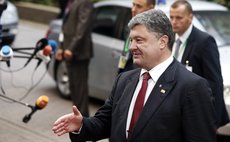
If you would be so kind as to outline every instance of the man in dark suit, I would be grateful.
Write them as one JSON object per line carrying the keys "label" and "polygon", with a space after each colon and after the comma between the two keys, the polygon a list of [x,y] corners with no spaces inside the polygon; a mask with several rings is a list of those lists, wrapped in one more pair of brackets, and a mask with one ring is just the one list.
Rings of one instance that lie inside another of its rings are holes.
{"label": "man in dark suit", "polygon": [[223,97],[223,81],[221,71],[219,56],[218,48],[214,38],[208,34],[201,31],[194,26],[192,24],[193,15],[193,11],[191,6],[188,1],[180,0],[175,2],[171,5],[170,12],[170,17],[173,29],[176,34],[176,41],[180,38],[181,44],[177,49],[176,42],[173,48],[173,53],[175,53],[177,57],[176,57],[181,63],[185,65],[187,69],[195,73],[204,78],[208,81],[213,93],[214,99],[215,109],[217,117],[218,123],[218,127],[222,126],[228,123],[229,121],[228,115],[226,109]]}
{"label": "man in dark suit", "polygon": [[68,3],[68,0],[58,0],[58,4],[60,12],[59,13],[57,17],[57,19],[62,19],[65,15],[65,11],[67,7]]}
{"label": "man in dark suit", "polygon": [[63,47],[58,50],[56,54],[56,60],[65,60],[67,64],[68,75],[70,86],[69,86],[71,98],[73,102],[73,104],[77,106],[84,116],[89,116],[88,107],[88,68],[90,60],[93,55],[92,43],[91,34],[91,26],[92,20],[91,22],[92,16],[93,6],[90,0],[68,0],[73,3],[68,6],[67,13],[63,20],[63,24],[62,28],[64,37]]}
{"label": "man in dark suit", "polygon": [[70,132],[70,137],[73,142],[89,140],[97,140],[105,138],[109,138],[111,142],[200,142],[215,142],[216,123],[214,110],[211,98],[211,91],[206,80],[195,74],[189,71],[181,64],[175,60],[171,54],[171,50],[174,40],[174,35],[170,21],[162,11],[158,10],[150,10],[137,15],[129,22],[131,45],[130,49],[133,56],[133,62],[141,68],[136,69],[119,74],[114,84],[110,97],[106,100],[104,105],[99,109],[93,117],[84,118],[75,106],[73,106],[73,113],[68,114],[61,117],[54,123],[53,130],[55,134],[60,135]]}

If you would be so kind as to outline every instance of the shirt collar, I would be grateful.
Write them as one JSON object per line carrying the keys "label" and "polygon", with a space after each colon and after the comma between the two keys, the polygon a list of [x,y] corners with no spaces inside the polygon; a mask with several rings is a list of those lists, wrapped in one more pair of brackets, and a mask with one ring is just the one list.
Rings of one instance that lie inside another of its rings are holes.
{"label": "shirt collar", "polygon": [[173,56],[170,56],[169,58],[164,61],[153,68],[149,71],[148,71],[145,69],[141,69],[140,78],[142,78],[143,73],[148,72],[149,72],[150,75],[154,82],[156,82],[162,74],[173,61]]}
{"label": "shirt collar", "polygon": [[176,33],[176,39],[178,39],[179,38],[183,44],[186,40],[187,40],[192,31],[193,24],[192,26],[192,23],[186,31],[185,31],[183,35],[179,37],[178,33],[177,35]]}

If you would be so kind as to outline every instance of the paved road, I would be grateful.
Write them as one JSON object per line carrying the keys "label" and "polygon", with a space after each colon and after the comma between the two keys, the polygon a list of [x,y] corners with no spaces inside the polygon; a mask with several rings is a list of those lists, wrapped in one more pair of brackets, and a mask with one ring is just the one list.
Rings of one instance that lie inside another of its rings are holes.
{"label": "paved road", "polygon": [[[31,111],[30,108],[24,106],[17,103],[10,103],[6,101],[9,101],[0,97],[0,142],[56,142],[68,142],[69,140],[68,135],[66,135],[59,137],[53,134],[51,130],[54,121],[59,117],[67,113],[71,112],[71,108],[72,104],[70,100],[66,100],[59,97],[55,87],[55,83],[54,82],[49,75],[45,73],[45,65],[43,64],[35,71],[34,71],[37,61],[32,61],[27,67],[21,70],[16,72],[10,73],[5,63],[1,62],[0,65],[0,93],[3,94],[2,90],[5,92],[6,96],[13,98],[17,100],[25,96],[26,92],[28,92],[33,84],[36,84],[43,75],[45,75],[41,82],[21,101],[27,103],[34,105],[37,98],[42,95],[47,95],[50,101],[47,106],[44,110],[39,110],[32,116],[31,120],[27,123],[22,123],[22,118]],[[37,41],[44,36],[47,29],[47,25],[42,25],[25,21],[20,21],[19,29],[19,33],[13,47],[17,48],[20,47],[33,47]],[[26,60],[22,59],[13,58],[11,61],[11,70],[14,70],[18,69],[24,65]],[[90,112],[92,116],[96,110],[101,104],[91,102],[90,107]],[[103,140],[99,142],[106,142],[109,140]]]}

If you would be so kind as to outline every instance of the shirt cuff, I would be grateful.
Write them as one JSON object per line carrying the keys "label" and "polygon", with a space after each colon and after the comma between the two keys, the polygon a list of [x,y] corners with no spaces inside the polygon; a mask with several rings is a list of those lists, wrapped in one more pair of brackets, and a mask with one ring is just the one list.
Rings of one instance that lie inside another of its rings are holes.
{"label": "shirt cuff", "polygon": [[73,134],[80,134],[83,124],[78,131],[70,132]]}

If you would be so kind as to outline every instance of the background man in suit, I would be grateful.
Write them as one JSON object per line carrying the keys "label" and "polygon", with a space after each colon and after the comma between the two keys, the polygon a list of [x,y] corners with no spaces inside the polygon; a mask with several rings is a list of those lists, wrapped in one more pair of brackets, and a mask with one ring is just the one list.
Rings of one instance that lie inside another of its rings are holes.
{"label": "background man in suit", "polygon": [[[122,54],[120,57],[118,65],[118,73],[119,73],[130,70],[136,68],[136,67],[133,63],[132,56],[130,52],[129,51],[129,37],[127,37],[127,38],[124,45],[123,49]],[[132,9],[131,7],[132,16],[134,16],[140,13],[154,8],[155,6],[155,0],[132,0]]]}
{"label": "background man in suit", "polygon": [[68,0],[58,0],[58,4],[60,12],[59,13],[57,17],[57,19],[62,19],[64,17],[66,8],[68,3]]}
{"label": "background man in suit", "polygon": [[[131,45],[130,49],[133,55],[133,62],[141,68],[125,72],[118,75],[111,93],[111,95],[93,117],[84,118],[75,106],[73,106],[73,113],[68,114],[61,117],[54,123],[53,130],[57,135],[61,135],[70,132],[70,139],[75,142],[89,140],[97,140],[109,137],[111,142],[126,142],[128,138],[128,142],[186,142],[215,142],[216,123],[214,109],[211,100],[211,91],[206,80],[195,74],[187,70],[185,67],[175,60],[171,54],[171,50],[174,40],[174,35],[171,24],[167,16],[161,10],[150,10],[137,15],[129,22]],[[145,89],[145,93],[142,92]]]}
{"label": "background man in suit", "polygon": [[56,54],[56,59],[61,60],[65,60],[67,64],[67,67],[69,78],[71,98],[73,102],[73,104],[77,106],[84,116],[89,116],[88,107],[88,68],[90,59],[93,55],[92,43],[91,34],[91,26],[92,20],[91,22],[92,16],[93,6],[90,0],[72,0],[73,2],[70,8],[68,5],[68,12],[64,18],[62,28],[64,37],[63,48],[58,50]]}
{"label": "background man in suit", "polygon": [[203,77],[208,81],[213,93],[215,106],[215,110],[217,115],[218,125],[219,127],[224,125],[229,122],[229,120],[224,101],[223,96],[223,82],[220,65],[218,48],[214,38],[206,33],[201,31],[192,25],[193,13],[192,8],[188,1],[180,0],[175,2],[171,5],[170,12],[170,17],[174,32],[176,33],[176,41],[180,38],[181,43],[178,49],[176,46],[176,42],[173,48],[173,52],[178,55],[177,58],[182,64],[186,65],[186,68],[195,73]]}

